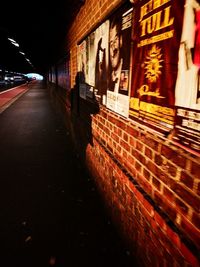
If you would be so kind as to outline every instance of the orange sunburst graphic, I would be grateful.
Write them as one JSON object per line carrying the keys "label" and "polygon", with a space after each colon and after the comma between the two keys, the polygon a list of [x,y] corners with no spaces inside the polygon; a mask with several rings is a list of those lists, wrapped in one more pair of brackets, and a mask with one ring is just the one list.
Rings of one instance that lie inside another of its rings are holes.
{"label": "orange sunburst graphic", "polygon": [[156,82],[158,77],[161,75],[161,70],[160,70],[162,67],[161,62],[163,62],[161,51],[161,48],[160,48],[155,45],[153,45],[151,49],[151,50],[148,51],[148,55],[146,57],[146,61],[144,62],[146,71],[145,73],[146,77],[149,81],[151,83]]}

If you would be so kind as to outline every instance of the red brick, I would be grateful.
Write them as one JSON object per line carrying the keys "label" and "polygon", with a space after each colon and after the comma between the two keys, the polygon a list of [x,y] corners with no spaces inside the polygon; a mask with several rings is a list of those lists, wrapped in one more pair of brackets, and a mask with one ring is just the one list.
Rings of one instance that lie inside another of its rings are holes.
{"label": "red brick", "polygon": [[125,142],[128,142],[128,136],[124,131],[123,138]]}
{"label": "red brick", "polygon": [[142,168],[141,164],[139,162],[135,161],[135,169],[139,172],[141,172],[141,168]]}
{"label": "red brick", "polygon": [[147,169],[146,171],[145,167],[143,170],[143,174],[145,178],[149,181],[151,177],[151,175]]}
{"label": "red brick", "polygon": [[145,192],[146,192],[150,195],[152,195],[152,191],[153,191],[152,185],[146,182],[144,185],[144,188],[143,188]]}
{"label": "red brick", "polygon": [[156,142],[155,140],[151,138],[146,136],[147,135],[142,134],[141,135],[140,139],[141,139],[143,143],[156,151],[158,151],[159,144],[157,140]]}
{"label": "red brick", "polygon": [[176,182],[171,178],[170,177],[165,171],[160,169],[161,168],[157,168],[156,171],[156,176],[160,178],[159,179],[165,183],[168,187],[172,188],[173,186]]}
{"label": "red brick", "polygon": [[106,1],[101,8],[101,11],[102,13],[106,11],[108,7],[108,3]]}
{"label": "red brick", "polygon": [[130,152],[130,145],[121,139],[120,142],[120,146],[121,144],[122,148],[129,152]]}
{"label": "red brick", "polygon": [[128,155],[128,160],[129,164],[133,165],[134,167],[135,159],[130,155]]}
{"label": "red brick", "polygon": [[160,192],[156,191],[154,193],[154,197],[155,201],[161,208],[168,216],[172,221],[175,220],[177,213],[176,209],[171,205],[171,202],[168,202],[167,199],[163,198],[163,196]]}
{"label": "red brick", "polygon": [[145,147],[145,154],[148,158],[152,159],[152,154],[153,154],[151,149],[147,147]]}
{"label": "red brick", "polygon": [[160,181],[154,177],[153,176],[152,181],[154,186],[159,190],[160,190],[160,185],[161,187]]}
{"label": "red brick", "polygon": [[136,142],[136,149],[140,151],[141,153],[143,150],[143,144],[137,141]]}
{"label": "red brick", "polygon": [[131,147],[135,147],[136,142],[134,138],[132,137],[130,137],[130,141],[129,142]]}
{"label": "red brick", "polygon": [[194,227],[194,225],[183,216],[181,218],[181,227],[187,237],[188,235],[190,239],[199,247],[200,247],[200,237],[199,230],[196,229],[196,227]]}
{"label": "red brick", "polygon": [[142,164],[145,165],[146,164],[146,160],[145,155],[144,157],[141,153],[136,150],[132,148],[131,152],[134,157]]}
{"label": "red brick", "polygon": [[173,177],[176,177],[177,171],[177,167],[176,167],[169,162],[167,164],[168,169],[167,170],[169,174]]}
{"label": "red brick", "polygon": [[186,173],[187,172],[182,171],[180,181],[184,184],[189,188],[192,189],[193,187],[193,178]]}
{"label": "red brick", "polygon": [[165,212],[169,217],[172,221],[175,221],[177,215],[177,211],[176,210],[171,204],[171,203],[166,200],[163,202],[162,208],[163,206],[163,209]]}
{"label": "red brick", "polygon": [[143,198],[144,198],[142,194],[143,193],[141,193],[137,190],[136,189],[135,194],[139,202],[142,203],[143,202]]}
{"label": "red brick", "polygon": [[127,126],[127,133],[134,137],[138,137],[139,133],[138,130],[137,130],[130,126]]}
{"label": "red brick", "polygon": [[144,198],[143,201],[144,208],[147,210],[150,215],[152,215],[154,210],[153,206],[151,205],[153,204],[149,204],[151,203]]}
{"label": "red brick", "polygon": [[182,254],[193,267],[199,267],[199,262],[198,260],[192,253],[185,245],[186,244],[181,243],[181,249],[180,247]]}
{"label": "red brick", "polygon": [[170,201],[168,202],[172,202],[173,203],[175,198],[174,193],[168,189],[168,188],[164,186],[163,192],[165,197]]}
{"label": "red brick", "polygon": [[114,140],[118,143],[119,142],[119,138],[116,134],[112,133],[111,136],[113,139]]}
{"label": "red brick", "polygon": [[171,148],[167,146],[163,145],[161,151],[162,155],[166,157],[166,158],[170,160],[179,166],[183,168],[185,168],[186,164],[186,158],[181,155]]}
{"label": "red brick", "polygon": [[118,127],[126,132],[126,130],[127,126],[125,122],[117,119],[115,119],[115,123]]}
{"label": "red brick", "polygon": [[154,199],[157,205],[162,206],[163,204],[163,198],[161,194],[157,191],[154,191]]}
{"label": "red brick", "polygon": [[127,150],[126,152],[124,149],[122,154],[125,160],[129,159],[128,158]]}
{"label": "red brick", "polygon": [[178,249],[180,246],[180,238],[176,232],[174,232],[167,224],[167,229],[166,231],[167,235],[170,239],[170,241],[171,239],[173,243]]}
{"label": "red brick", "polygon": [[200,229],[200,215],[195,212],[193,212],[192,219],[192,223],[195,225],[197,229]]}
{"label": "red brick", "polygon": [[158,154],[156,154],[155,157],[155,163],[160,166],[161,164],[162,166],[163,161],[162,157]]}
{"label": "red brick", "polygon": [[197,188],[197,193],[200,197],[200,183],[199,181]]}
{"label": "red brick", "polygon": [[177,183],[172,186],[172,190],[178,194],[176,195],[178,195],[195,210],[198,212],[200,212],[200,202],[198,197],[197,197],[189,191],[186,189],[180,184]]}
{"label": "red brick", "polygon": [[116,120],[113,116],[109,115],[108,114],[108,118],[107,118],[109,122],[114,123],[112,124],[116,124]]}
{"label": "red brick", "polygon": [[149,168],[147,169],[157,176],[158,172],[158,168],[157,167],[152,161],[148,160],[146,163],[146,167]]}
{"label": "red brick", "polygon": [[118,133],[117,133],[119,137],[122,137],[122,131],[119,127],[118,129]]}
{"label": "red brick", "polygon": [[192,174],[197,178],[199,178],[200,180],[200,164],[198,164],[194,162],[192,162],[191,173]]}
{"label": "red brick", "polygon": [[188,208],[183,202],[181,199],[177,198],[176,197],[175,202],[180,211],[185,215],[187,214],[189,209]]}

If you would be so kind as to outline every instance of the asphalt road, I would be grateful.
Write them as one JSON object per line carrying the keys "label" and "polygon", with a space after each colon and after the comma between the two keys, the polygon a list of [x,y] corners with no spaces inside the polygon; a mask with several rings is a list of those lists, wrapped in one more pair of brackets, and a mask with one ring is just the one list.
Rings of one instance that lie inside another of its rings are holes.
{"label": "asphalt road", "polygon": [[0,115],[0,267],[43,267],[48,266],[71,267],[101,267],[113,266],[118,267],[130,267],[137,266],[134,262],[112,224],[104,209],[99,195],[92,181],[80,164],[73,150],[69,136],[59,116],[52,107],[47,91],[40,82],[30,86],[30,90],[21,97]]}

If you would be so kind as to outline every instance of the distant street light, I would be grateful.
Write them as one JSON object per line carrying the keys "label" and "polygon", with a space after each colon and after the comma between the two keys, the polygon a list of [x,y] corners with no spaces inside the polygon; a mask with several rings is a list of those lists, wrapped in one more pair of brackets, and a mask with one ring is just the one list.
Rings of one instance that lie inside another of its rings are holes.
{"label": "distant street light", "polygon": [[12,42],[17,42],[13,39],[9,38],[7,39],[10,40]]}
{"label": "distant street light", "polygon": [[[7,39],[14,45],[14,46],[19,47],[19,45],[14,39],[10,38]],[[33,69],[34,67],[28,58],[25,57],[25,59],[32,67]],[[19,53],[25,56],[25,53],[21,51],[19,51]]]}
{"label": "distant street light", "polygon": [[19,47],[19,44],[15,42],[11,42],[14,46]]}
{"label": "distant street light", "polygon": [[14,39],[8,38],[8,39],[14,46],[19,47],[19,45]]}

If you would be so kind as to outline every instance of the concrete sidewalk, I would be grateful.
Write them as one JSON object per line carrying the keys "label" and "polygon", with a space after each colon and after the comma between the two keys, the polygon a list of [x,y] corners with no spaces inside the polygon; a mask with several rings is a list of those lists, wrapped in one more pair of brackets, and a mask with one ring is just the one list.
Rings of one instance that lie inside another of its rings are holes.
{"label": "concrete sidewalk", "polygon": [[59,116],[53,109],[47,91],[40,82],[29,85],[29,89],[0,115],[0,226],[0,240],[1,250],[0,265],[6,267],[43,267],[47,266],[74,267],[84,266],[91,267],[137,267],[105,212],[99,195],[92,180],[80,164],[74,152],[70,138]]}

